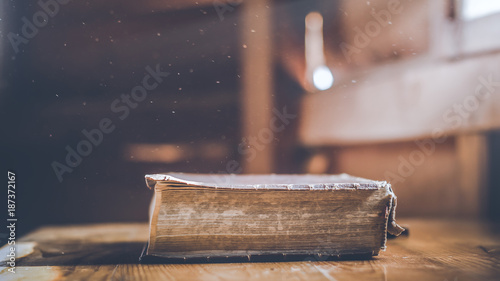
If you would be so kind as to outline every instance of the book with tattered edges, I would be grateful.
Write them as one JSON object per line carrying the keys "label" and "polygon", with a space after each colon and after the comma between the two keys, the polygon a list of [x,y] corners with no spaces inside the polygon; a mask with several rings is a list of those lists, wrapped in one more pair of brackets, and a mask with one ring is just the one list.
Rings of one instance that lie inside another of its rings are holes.
{"label": "book with tattered edges", "polygon": [[315,259],[323,260],[332,259],[370,258],[386,248],[387,233],[398,236],[404,229],[395,222],[396,198],[390,184],[384,181],[375,181],[346,175],[287,175],[283,174],[257,175],[238,175],[169,173],[146,175],[147,186],[155,191],[150,210],[149,240],[141,257],[141,262],[198,262],[288,260]]}

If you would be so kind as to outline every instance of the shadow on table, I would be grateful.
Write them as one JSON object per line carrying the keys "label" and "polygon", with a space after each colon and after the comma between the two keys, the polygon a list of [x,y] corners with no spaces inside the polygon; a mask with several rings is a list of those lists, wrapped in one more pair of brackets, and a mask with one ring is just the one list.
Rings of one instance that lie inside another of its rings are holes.
{"label": "shadow on table", "polygon": [[[141,242],[94,243],[84,243],[80,241],[62,241],[58,242],[52,241],[40,242],[20,243],[16,245],[18,249],[21,248],[24,253],[16,258],[16,266],[64,266],[87,265],[102,265],[135,264],[141,263],[146,264],[189,264],[212,263],[238,263],[279,262],[306,261],[329,261],[368,260],[373,259],[371,254],[327,255],[252,255],[250,258],[246,256],[242,257],[221,257],[199,258],[180,259],[176,258],[166,258],[155,256],[141,255],[145,247],[145,243]],[[0,263],[0,266],[9,266],[5,261]]]}

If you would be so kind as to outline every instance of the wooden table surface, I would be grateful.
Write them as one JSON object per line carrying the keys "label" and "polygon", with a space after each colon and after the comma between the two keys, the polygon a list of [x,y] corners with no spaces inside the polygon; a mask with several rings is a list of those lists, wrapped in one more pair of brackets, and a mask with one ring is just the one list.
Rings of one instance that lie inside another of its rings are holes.
{"label": "wooden table surface", "polygon": [[[438,220],[401,220],[397,222],[410,227],[410,236],[389,240],[387,250],[371,260],[333,261],[322,261],[318,260],[294,262],[251,263],[159,264],[138,264],[138,258],[147,238],[147,226],[143,224],[109,224],[45,227],[33,232],[17,241],[17,256],[16,273],[9,273],[4,260],[1,265],[0,280],[142,280],[330,280],[437,280],[441,281],[470,280],[500,280],[500,226],[482,222]],[[0,259],[5,259],[7,248],[2,247]]]}

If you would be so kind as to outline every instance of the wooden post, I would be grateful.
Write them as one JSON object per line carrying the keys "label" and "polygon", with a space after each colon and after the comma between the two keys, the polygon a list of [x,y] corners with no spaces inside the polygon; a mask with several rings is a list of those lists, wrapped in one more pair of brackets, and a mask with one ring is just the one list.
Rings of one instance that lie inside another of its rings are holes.
{"label": "wooden post", "polygon": [[487,140],[483,134],[477,133],[457,136],[456,149],[459,162],[459,169],[460,185],[458,190],[459,194],[458,199],[461,203],[462,214],[475,217],[479,217],[485,214],[487,201],[485,197],[487,182],[488,153]]}
{"label": "wooden post", "polygon": [[274,150],[273,145],[274,139],[269,140],[270,121],[272,117],[273,101],[272,96],[273,88],[272,84],[273,74],[272,60],[271,11],[271,0],[256,0],[244,2],[242,17],[241,41],[242,59],[242,95],[241,100],[243,137],[245,141],[245,153],[242,157],[242,164],[245,173],[269,173],[273,171]]}

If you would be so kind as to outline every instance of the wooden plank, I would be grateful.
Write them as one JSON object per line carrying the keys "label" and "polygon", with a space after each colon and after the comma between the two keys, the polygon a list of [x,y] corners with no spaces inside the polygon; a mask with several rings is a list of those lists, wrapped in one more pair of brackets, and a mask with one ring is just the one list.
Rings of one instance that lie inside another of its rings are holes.
{"label": "wooden plank", "polygon": [[499,87],[500,75],[497,68],[500,63],[500,54],[495,54],[452,62],[427,63],[423,62],[406,62],[381,68],[351,83],[339,84],[330,91],[307,95],[303,101],[299,135],[305,145],[342,145],[411,140],[421,138],[432,138],[439,134],[458,134],[476,131],[489,130],[500,127],[500,91]]}
{"label": "wooden plank", "polygon": [[[410,236],[388,241],[387,251],[370,260],[326,261],[319,257],[299,262],[261,263],[185,264],[167,264],[145,265],[120,261],[119,256],[112,256],[105,262],[93,258],[89,254],[85,260],[86,249],[90,247],[94,252],[99,252],[95,245],[114,244],[113,240],[129,243],[137,241],[146,242],[146,224],[108,224],[62,227],[49,227],[41,229],[19,240],[20,244],[33,242],[46,248],[50,242],[53,247],[52,255],[38,255],[34,250],[32,258],[19,258],[15,274],[9,273],[3,263],[0,274],[0,280],[165,280],[395,280],[468,280],[498,280],[500,276],[500,225],[494,225],[476,221],[428,220],[413,220],[401,220],[410,230]],[[82,260],[71,260],[72,264],[55,263],[54,257],[65,258],[68,245],[73,245],[73,256],[81,256]],[[128,246],[121,245],[114,250],[120,253],[131,251]]]}

